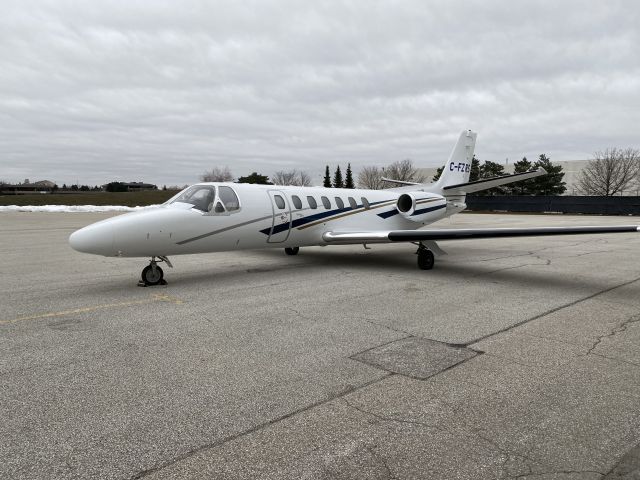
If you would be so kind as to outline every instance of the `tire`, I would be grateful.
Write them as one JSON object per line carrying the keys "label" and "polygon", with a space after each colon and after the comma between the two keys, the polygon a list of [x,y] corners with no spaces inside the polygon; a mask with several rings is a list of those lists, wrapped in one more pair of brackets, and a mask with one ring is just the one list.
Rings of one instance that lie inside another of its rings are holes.
{"label": "tire", "polygon": [[299,247],[286,247],[284,250],[286,255],[297,255],[299,251]]}
{"label": "tire", "polygon": [[422,250],[418,252],[418,267],[423,270],[430,270],[434,268],[435,258],[433,252],[429,250]]}
{"label": "tire", "polygon": [[151,265],[149,265],[143,269],[141,277],[143,282],[147,285],[157,285],[161,283],[163,279],[163,273],[162,269],[158,266],[155,267],[156,272],[155,276]]}

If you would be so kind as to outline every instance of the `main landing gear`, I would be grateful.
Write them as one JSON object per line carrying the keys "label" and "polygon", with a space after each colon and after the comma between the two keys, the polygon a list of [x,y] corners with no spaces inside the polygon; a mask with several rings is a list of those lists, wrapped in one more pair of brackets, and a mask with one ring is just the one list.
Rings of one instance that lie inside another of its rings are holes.
{"label": "main landing gear", "polygon": [[286,255],[297,255],[299,252],[299,247],[286,247],[284,250]]}
{"label": "main landing gear", "polygon": [[159,262],[164,262],[171,268],[173,267],[168,258],[164,256],[158,256],[158,261],[154,255],[150,260],[150,264],[143,269],[141,275],[141,279],[138,283],[138,285],[143,287],[161,285],[165,285],[168,283],[163,278],[163,270],[156,264]]}
{"label": "main landing gear", "polygon": [[418,243],[418,249],[416,252],[417,256],[417,263],[419,268],[423,270],[429,270],[433,269],[435,261],[434,253],[421,243]]}

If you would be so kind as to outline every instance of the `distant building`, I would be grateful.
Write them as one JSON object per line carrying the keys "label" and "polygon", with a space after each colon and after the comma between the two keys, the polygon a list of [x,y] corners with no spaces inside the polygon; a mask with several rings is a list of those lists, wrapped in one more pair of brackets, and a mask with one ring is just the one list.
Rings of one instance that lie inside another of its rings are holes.
{"label": "distant building", "polygon": [[131,192],[144,191],[157,190],[158,188],[156,185],[142,182],[112,182],[108,184],[102,185],[102,189],[107,191],[118,192]]}
{"label": "distant building", "polygon": [[8,195],[12,195],[40,193],[51,193],[55,188],[56,184],[53,181],[45,180],[38,181],[31,183],[25,178],[25,183],[19,184],[0,184],[0,194]]}
{"label": "distant building", "polygon": [[142,182],[130,182],[128,183],[123,183],[123,184],[127,189],[127,191],[134,192],[134,191],[157,190],[158,188],[156,185]]}

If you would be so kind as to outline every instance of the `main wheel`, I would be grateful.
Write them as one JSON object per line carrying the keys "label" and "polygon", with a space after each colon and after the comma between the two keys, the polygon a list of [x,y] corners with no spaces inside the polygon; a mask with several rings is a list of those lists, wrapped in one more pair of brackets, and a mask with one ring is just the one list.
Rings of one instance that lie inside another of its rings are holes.
{"label": "main wheel", "polygon": [[434,255],[432,251],[426,249],[418,251],[418,267],[423,270],[429,270],[433,269],[435,261]]}
{"label": "main wheel", "polygon": [[284,250],[287,256],[288,255],[297,255],[299,251],[299,247],[286,247]]}
{"label": "main wheel", "polygon": [[151,265],[149,265],[143,269],[141,276],[143,282],[148,285],[157,285],[162,282],[163,277],[163,273],[162,269],[158,266],[155,267],[155,273]]}

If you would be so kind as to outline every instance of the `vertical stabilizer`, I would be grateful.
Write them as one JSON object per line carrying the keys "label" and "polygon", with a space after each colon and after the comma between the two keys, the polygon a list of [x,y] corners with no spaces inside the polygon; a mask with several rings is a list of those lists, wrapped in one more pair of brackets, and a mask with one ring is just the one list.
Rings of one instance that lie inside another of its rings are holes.
{"label": "vertical stabilizer", "polygon": [[470,130],[462,131],[457,142],[453,149],[440,177],[434,186],[434,189],[442,189],[443,187],[465,183],[469,182],[472,160],[474,152],[476,137],[478,135]]}

